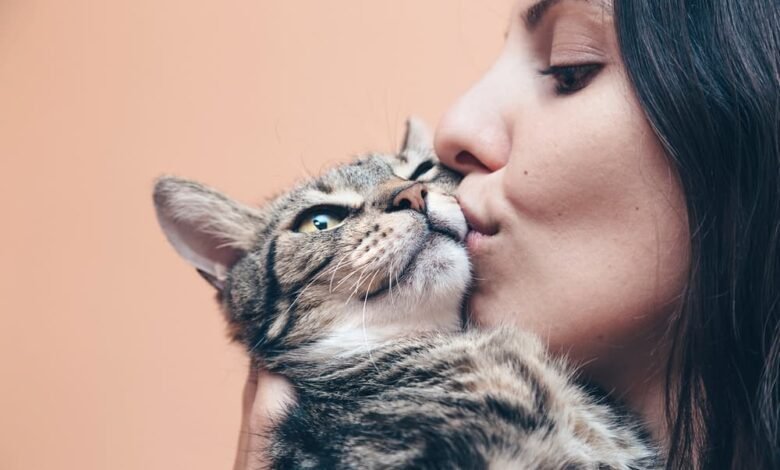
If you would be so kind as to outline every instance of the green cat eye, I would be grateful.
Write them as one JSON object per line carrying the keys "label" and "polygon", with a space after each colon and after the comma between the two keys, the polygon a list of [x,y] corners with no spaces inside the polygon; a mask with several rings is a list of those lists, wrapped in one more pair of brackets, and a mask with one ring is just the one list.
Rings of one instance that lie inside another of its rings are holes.
{"label": "green cat eye", "polygon": [[345,211],[328,208],[321,208],[308,211],[301,216],[295,226],[294,231],[302,233],[311,233],[330,230],[334,229],[342,224],[346,217]]}

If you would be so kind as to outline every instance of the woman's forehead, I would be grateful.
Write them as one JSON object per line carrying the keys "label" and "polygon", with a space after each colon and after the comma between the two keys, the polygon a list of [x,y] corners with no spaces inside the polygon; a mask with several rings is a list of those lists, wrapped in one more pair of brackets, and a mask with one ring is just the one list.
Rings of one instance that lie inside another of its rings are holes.
{"label": "woman's forehead", "polygon": [[550,11],[558,7],[564,7],[568,5],[583,8],[590,8],[599,10],[605,13],[611,14],[613,4],[612,0],[518,0],[515,5],[513,15],[513,20],[518,18],[527,29],[531,30],[539,24]]}
{"label": "woman's forehead", "polygon": [[506,29],[505,37],[508,37],[511,30],[519,29],[528,35],[535,34],[538,29],[542,29],[543,24],[549,20],[554,21],[562,17],[570,19],[585,18],[600,18],[599,23],[605,25],[611,22],[613,15],[613,0],[518,0],[515,4]]}

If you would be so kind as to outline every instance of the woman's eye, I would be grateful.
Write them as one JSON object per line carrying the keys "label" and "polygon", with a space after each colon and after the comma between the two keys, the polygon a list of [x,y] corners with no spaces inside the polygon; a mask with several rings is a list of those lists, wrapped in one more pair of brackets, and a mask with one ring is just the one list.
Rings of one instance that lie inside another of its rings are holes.
{"label": "woman's eye", "polygon": [[330,210],[317,210],[304,215],[296,225],[293,231],[303,233],[310,233],[331,230],[341,225],[346,217],[346,216]]}
{"label": "woman's eye", "polygon": [[547,69],[539,72],[543,75],[549,75],[553,77],[556,83],[556,93],[560,95],[566,95],[571,94],[587,86],[599,71],[603,68],[603,64],[592,63],[588,64],[561,66],[551,66]]}

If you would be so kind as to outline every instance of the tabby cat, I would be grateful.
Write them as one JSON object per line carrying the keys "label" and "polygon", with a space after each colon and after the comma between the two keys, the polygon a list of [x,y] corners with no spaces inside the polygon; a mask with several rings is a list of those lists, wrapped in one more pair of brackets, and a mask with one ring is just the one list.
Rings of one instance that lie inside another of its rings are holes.
{"label": "tabby cat", "polygon": [[172,177],[160,178],[153,193],[158,219],[170,242],[217,290],[234,339],[244,344],[252,357],[263,361],[268,370],[287,376],[295,388],[298,402],[271,433],[270,455],[272,468],[404,468],[623,469],[656,468],[659,464],[654,450],[632,417],[575,382],[571,371],[560,359],[551,358],[536,337],[507,328],[464,331],[460,310],[472,276],[464,240],[468,227],[452,193],[460,178],[438,164],[423,124],[410,119],[401,152],[395,155],[370,155],[331,170],[286,192],[260,209],[243,205],[201,184]]}

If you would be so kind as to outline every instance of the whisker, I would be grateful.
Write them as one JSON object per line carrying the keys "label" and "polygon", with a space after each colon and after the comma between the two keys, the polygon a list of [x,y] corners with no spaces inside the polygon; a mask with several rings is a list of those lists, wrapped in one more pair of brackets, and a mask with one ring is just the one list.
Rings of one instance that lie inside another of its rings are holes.
{"label": "whisker", "polygon": [[395,302],[393,297],[392,284],[392,268],[388,266],[388,285],[389,297],[393,306],[395,306]]}
{"label": "whisker", "polygon": [[400,284],[399,278],[398,277],[400,273],[400,269],[398,270],[396,270],[395,275],[396,281],[396,283],[397,289]]}
{"label": "whisker", "polygon": [[338,261],[338,262],[334,270],[330,279],[329,286],[329,293],[333,293],[333,283],[336,273],[338,270],[341,264],[349,255],[349,253],[345,255]]}
{"label": "whisker", "polygon": [[362,326],[363,332],[364,342],[367,348],[369,359],[372,364],[378,373],[379,371],[372,354],[372,349],[368,341],[366,326],[366,307],[368,296],[371,291],[371,287],[376,276],[379,272],[381,271],[377,270],[369,282],[364,299],[362,313]]}
{"label": "whisker", "polygon": [[361,267],[370,265],[370,261],[369,264],[357,266],[350,274],[343,278],[337,283],[336,288],[337,289],[348,279],[358,271]]}
{"label": "whisker", "polygon": [[369,264],[365,266],[360,274],[358,279],[353,286],[353,289],[346,302],[345,301],[345,305],[348,304],[351,299],[354,295],[359,289],[362,282],[363,275],[367,269],[372,266]]}

